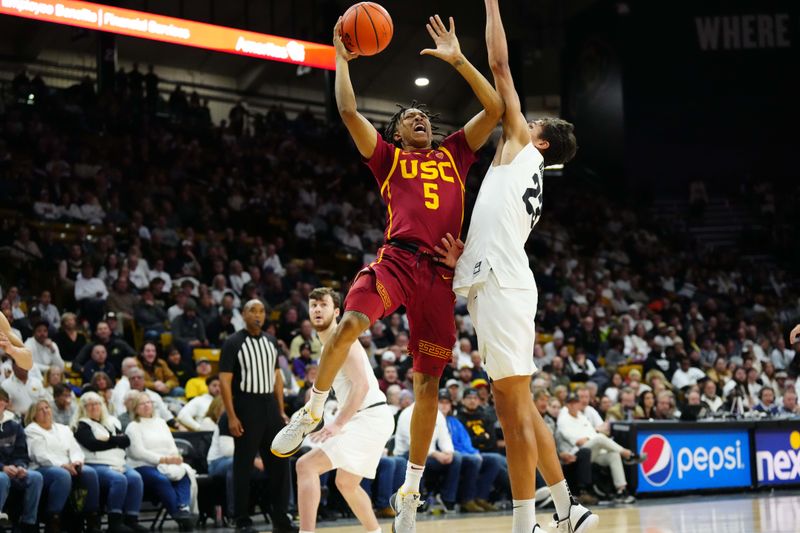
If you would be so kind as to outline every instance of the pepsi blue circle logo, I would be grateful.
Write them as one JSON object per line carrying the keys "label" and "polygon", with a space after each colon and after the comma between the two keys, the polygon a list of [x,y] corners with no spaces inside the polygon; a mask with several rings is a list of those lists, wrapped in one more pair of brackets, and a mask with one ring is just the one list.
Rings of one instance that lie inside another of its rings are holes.
{"label": "pepsi blue circle logo", "polygon": [[674,462],[672,450],[668,441],[663,436],[655,434],[648,437],[643,443],[640,450],[640,455],[647,454],[647,458],[640,466],[641,472],[646,481],[652,485],[658,487],[665,485],[669,480],[673,470]]}

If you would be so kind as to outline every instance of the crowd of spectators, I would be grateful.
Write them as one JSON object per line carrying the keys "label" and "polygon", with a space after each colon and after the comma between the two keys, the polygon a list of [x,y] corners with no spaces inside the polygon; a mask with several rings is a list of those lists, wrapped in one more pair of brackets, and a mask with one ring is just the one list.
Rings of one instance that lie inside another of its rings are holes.
{"label": "crowd of spectators", "polygon": [[[267,331],[277,340],[289,411],[301,407],[314,380],[322,346],[308,319],[308,293],[323,282],[346,291],[346,280],[373,255],[382,240],[384,212],[377,189],[337,124],[326,124],[307,112],[291,119],[277,106],[265,115],[250,114],[238,103],[227,121],[212,126],[198,95],[175,90],[168,101],[152,100],[144,75],[122,71],[116,76],[117,89],[96,94],[91,80],[59,92],[21,74],[0,116],[0,207],[10,214],[0,221],[0,252],[3,256],[0,308],[33,354],[35,363],[30,372],[4,361],[0,375],[0,431],[29,442],[12,457],[1,456],[0,501],[22,477],[6,467],[41,473],[27,478],[25,491],[47,491],[67,473],[88,488],[84,510],[90,529],[97,526],[99,487],[110,492],[105,505],[117,531],[135,528],[142,485],[151,487],[183,528],[191,528],[192,472],[182,466],[169,430],[214,431],[212,472],[224,478],[231,445],[216,430],[223,414],[212,361],[194,354],[220,347],[228,336],[244,327],[240,309],[249,299],[260,299],[268,311]],[[528,248],[540,293],[532,395],[555,436],[560,457],[576,494],[588,504],[600,498],[631,502],[622,465],[634,455],[609,439],[611,421],[637,419],[696,419],[723,415],[796,416],[800,354],[786,342],[788,327],[800,315],[797,286],[786,271],[760,269],[731,254],[688,249],[677,235],[649,223],[646,214],[587,187],[567,186],[550,177],[544,213]],[[431,502],[445,511],[486,512],[509,499],[507,465],[490,389],[464,300],[458,302],[455,317],[459,338],[441,383],[439,420],[425,473]],[[402,481],[413,398],[408,329],[403,312],[372,325],[360,338],[398,420],[375,483],[366,483],[382,516],[392,516],[388,498]],[[44,512],[53,532],[64,504],[48,496]],[[468,179],[469,196],[474,200],[487,159],[483,157]],[[33,523],[36,507],[26,492],[22,525]],[[126,482],[130,498],[112,490]],[[342,250],[356,260],[335,260]],[[36,87],[34,102],[24,94]]]}

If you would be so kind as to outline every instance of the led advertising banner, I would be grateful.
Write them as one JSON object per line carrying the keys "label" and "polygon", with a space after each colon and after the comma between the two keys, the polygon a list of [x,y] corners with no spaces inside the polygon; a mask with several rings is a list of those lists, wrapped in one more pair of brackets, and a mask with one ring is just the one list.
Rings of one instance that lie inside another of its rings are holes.
{"label": "led advertising banner", "polygon": [[758,483],[759,486],[793,485],[800,485],[800,432],[796,429],[755,429],[755,441]]}
{"label": "led advertising banner", "polygon": [[735,429],[705,430],[694,431],[685,430],[673,430],[639,431],[637,435],[637,448],[640,454],[647,454],[647,459],[638,467],[638,484],[637,493],[749,487],[751,483],[751,458],[748,429]]}
{"label": "led advertising banner", "polygon": [[332,46],[253,32],[149,13],[75,0],[0,0],[0,14],[91,29],[123,35],[263,59],[290,63],[335,71],[335,53]]}

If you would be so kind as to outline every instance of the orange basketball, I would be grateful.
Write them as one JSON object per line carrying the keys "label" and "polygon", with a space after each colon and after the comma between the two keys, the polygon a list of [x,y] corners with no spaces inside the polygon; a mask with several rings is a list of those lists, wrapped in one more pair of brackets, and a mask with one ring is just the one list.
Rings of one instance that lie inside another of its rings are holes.
{"label": "orange basketball", "polygon": [[360,2],[350,7],[343,15],[342,28],[342,40],[348,50],[359,55],[369,56],[377,54],[385,49],[390,42],[393,35],[393,24],[389,13],[379,4],[372,2]]}

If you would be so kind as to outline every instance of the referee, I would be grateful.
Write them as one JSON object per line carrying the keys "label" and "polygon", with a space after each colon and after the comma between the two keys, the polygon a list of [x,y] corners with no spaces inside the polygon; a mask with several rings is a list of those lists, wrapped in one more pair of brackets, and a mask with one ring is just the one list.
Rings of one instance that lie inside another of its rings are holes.
{"label": "referee", "polygon": [[256,533],[249,515],[250,485],[254,459],[259,451],[270,481],[265,488],[270,494],[264,494],[260,501],[270,509],[263,509],[268,512],[272,520],[274,533],[298,533],[287,515],[290,490],[290,464],[288,460],[279,458],[270,453],[270,445],[273,438],[284,426],[288,419],[284,413],[283,382],[277,359],[278,353],[276,347],[261,330],[265,320],[265,309],[260,301],[254,299],[246,303],[243,313],[246,328],[228,337],[223,346],[220,362],[220,378],[222,398],[226,409],[230,434],[234,437],[235,446],[233,468],[236,531],[240,533]]}

